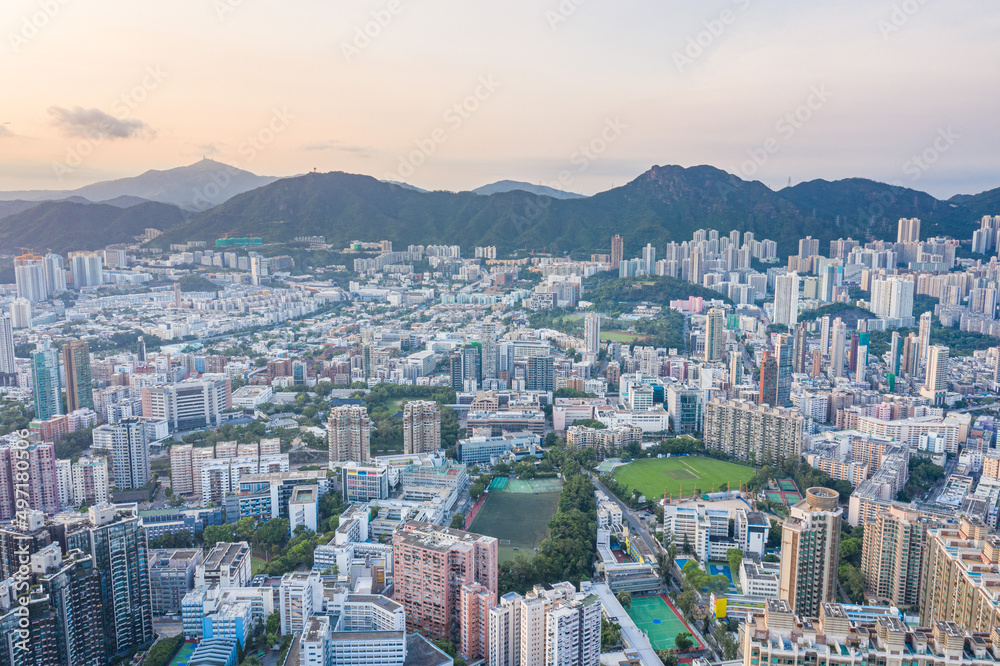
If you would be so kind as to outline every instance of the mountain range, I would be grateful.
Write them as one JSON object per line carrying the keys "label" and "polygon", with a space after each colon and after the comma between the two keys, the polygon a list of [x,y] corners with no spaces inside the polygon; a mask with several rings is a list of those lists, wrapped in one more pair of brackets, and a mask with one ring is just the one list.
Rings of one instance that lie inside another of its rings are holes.
{"label": "mountain range", "polygon": [[73,190],[37,190],[0,192],[0,202],[23,201],[75,200],[79,198],[89,202],[119,205],[115,201],[128,197],[139,203],[145,200],[169,204],[193,211],[205,210],[221,203],[236,195],[274,182],[278,178],[258,175],[208,158],[191,165],[167,170],[150,170],[138,176],[96,183]]}
{"label": "mountain range", "polygon": [[[341,172],[317,173],[273,180],[251,189],[247,171],[232,176],[233,190],[247,187],[218,204],[199,212],[173,202],[134,201],[181,190],[154,176],[180,171],[149,172],[129,181],[129,187],[90,189],[86,193],[109,201],[95,205],[78,199],[34,205],[24,199],[0,202],[0,253],[42,244],[56,251],[99,248],[111,243],[130,241],[148,226],[165,231],[153,244],[160,247],[189,240],[213,240],[225,234],[261,236],[267,241],[288,241],[299,235],[321,235],[337,247],[354,240],[390,239],[399,245],[424,244],[496,245],[501,253],[522,248],[583,255],[609,249],[612,234],[624,236],[626,256],[635,256],[648,241],[658,246],[690,239],[696,229],[715,228],[723,235],[734,229],[777,241],[780,256],[796,252],[798,240],[808,235],[821,239],[821,253],[829,240],[850,236],[858,240],[895,239],[899,217],[921,217],[923,236],[946,235],[967,240],[983,215],[1000,214],[1000,189],[941,200],[918,190],[857,178],[836,181],[814,180],[774,191],[757,181],[747,181],[713,167],[656,166],[624,185],[589,197],[539,190],[527,183],[504,181],[469,192],[423,191],[409,186]],[[195,165],[202,178],[230,167],[206,160]],[[65,195],[81,197],[83,188]]]}

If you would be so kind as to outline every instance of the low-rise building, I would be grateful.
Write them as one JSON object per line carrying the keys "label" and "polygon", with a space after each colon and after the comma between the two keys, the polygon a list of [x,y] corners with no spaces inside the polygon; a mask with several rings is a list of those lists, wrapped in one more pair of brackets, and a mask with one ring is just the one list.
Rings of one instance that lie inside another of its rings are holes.
{"label": "low-rise building", "polygon": [[375,500],[388,498],[390,485],[389,480],[389,470],[387,466],[374,463],[366,463],[348,462],[342,464],[340,469],[341,485],[345,502],[352,503],[364,503]]}
{"label": "low-rise building", "polygon": [[218,585],[221,589],[246,586],[250,579],[251,563],[251,549],[249,543],[245,542],[230,543],[220,542],[215,545],[209,553],[203,564],[197,566],[196,573],[196,585]]}
{"label": "low-rise building", "polygon": [[194,588],[196,567],[202,562],[203,554],[200,549],[177,549],[173,550],[152,550],[149,554],[149,574],[152,609],[154,613],[177,613],[181,611],[183,597]]}
{"label": "low-rise building", "polygon": [[737,509],[735,523],[735,533],[740,549],[746,554],[752,554],[762,559],[765,553],[770,530],[770,521],[766,515],[760,512],[743,509]]}
{"label": "low-rise building", "polygon": [[457,444],[457,459],[464,464],[469,465],[489,463],[508,454],[513,454],[516,460],[531,455],[539,455],[541,450],[541,437],[537,434],[526,432],[508,433],[498,436],[475,436],[459,440]]}
{"label": "low-rise building", "polygon": [[289,529],[292,534],[300,524],[313,533],[317,532],[318,516],[318,487],[314,485],[296,486],[289,501]]}
{"label": "low-rise building", "polygon": [[242,387],[233,392],[232,397],[232,401],[233,405],[247,409],[253,409],[270,401],[273,394],[273,389],[267,385],[251,385]]}
{"label": "low-rise building", "polygon": [[757,563],[749,559],[744,559],[741,563],[739,574],[740,585],[744,595],[749,596],[774,598],[779,595],[780,564],[774,563]]}

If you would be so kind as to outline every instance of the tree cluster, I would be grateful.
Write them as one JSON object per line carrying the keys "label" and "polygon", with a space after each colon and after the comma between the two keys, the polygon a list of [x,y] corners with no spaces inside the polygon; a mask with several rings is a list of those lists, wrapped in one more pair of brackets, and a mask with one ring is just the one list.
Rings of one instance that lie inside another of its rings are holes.
{"label": "tree cluster", "polygon": [[935,464],[929,458],[913,456],[909,464],[909,478],[903,489],[899,492],[897,497],[900,501],[909,502],[923,494],[936,483],[944,478],[945,471],[942,467]]}
{"label": "tree cluster", "polygon": [[838,576],[840,583],[848,597],[855,603],[864,603],[865,577],[860,568],[863,544],[864,526],[860,525],[856,528],[852,528],[844,521],[842,525],[842,530],[839,557]]}
{"label": "tree cluster", "polygon": [[634,304],[646,302],[668,308],[670,301],[686,299],[691,296],[698,296],[710,301],[714,299],[729,302],[728,298],[717,291],[696,285],[684,280],[667,276],[646,276],[639,278],[619,278],[610,273],[599,273],[594,276],[595,284],[587,283],[586,288],[587,299],[594,304],[594,309],[616,316],[630,310]]}
{"label": "tree cluster", "polygon": [[562,467],[565,483],[561,493],[557,510],[549,524],[550,536],[540,544],[538,552],[530,559],[523,554],[511,561],[500,563],[500,595],[513,591],[523,594],[534,585],[540,583],[553,583],[567,580],[575,584],[590,579],[593,561],[596,554],[596,503],[593,483],[576,462],[570,459]]}
{"label": "tree cluster", "polygon": [[759,491],[768,487],[768,483],[772,480],[791,477],[798,485],[802,492],[811,487],[824,487],[833,489],[839,493],[841,502],[845,502],[850,496],[853,491],[851,484],[844,480],[835,480],[824,472],[811,466],[802,460],[789,457],[782,464],[774,466],[766,465],[759,470],[745,485],[750,491]]}
{"label": "tree cluster", "polygon": [[457,413],[446,405],[454,404],[457,398],[454,389],[443,387],[415,386],[386,383],[381,383],[374,386],[368,394],[362,396],[374,426],[371,439],[372,453],[385,454],[402,452],[403,440],[403,429],[402,418],[396,414],[401,408],[396,401],[401,399],[412,400],[432,400],[438,403],[441,411],[441,446],[446,449],[454,445],[458,437],[459,430]]}
{"label": "tree cluster", "polygon": [[170,663],[184,642],[183,633],[178,635],[160,640],[153,644],[143,663],[147,666],[165,666]]}

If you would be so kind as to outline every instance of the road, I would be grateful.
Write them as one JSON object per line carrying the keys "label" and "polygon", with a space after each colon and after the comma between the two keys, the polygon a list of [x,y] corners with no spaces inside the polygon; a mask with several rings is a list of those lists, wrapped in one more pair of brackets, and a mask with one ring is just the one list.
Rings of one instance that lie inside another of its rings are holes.
{"label": "road", "polygon": [[591,474],[591,477],[596,487],[603,492],[620,507],[623,513],[623,517],[628,521],[631,534],[638,534],[650,552],[657,556],[660,552],[660,547],[650,535],[643,525],[641,519],[636,515],[634,511],[607,489],[598,479],[595,475]]}
{"label": "road", "polygon": [[181,619],[170,618],[158,615],[153,617],[153,628],[155,633],[161,638],[175,636],[183,632],[183,627]]}
{"label": "road", "polygon": [[977,406],[964,408],[957,410],[952,410],[959,412],[972,412],[976,411],[989,409],[993,410],[998,408],[998,403],[991,403]]}

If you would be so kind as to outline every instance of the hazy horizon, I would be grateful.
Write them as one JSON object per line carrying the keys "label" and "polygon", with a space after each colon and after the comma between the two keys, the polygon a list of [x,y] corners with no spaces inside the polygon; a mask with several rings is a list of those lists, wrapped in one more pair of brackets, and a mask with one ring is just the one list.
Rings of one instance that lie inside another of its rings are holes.
{"label": "hazy horizon", "polygon": [[688,6],[641,1],[614,5],[596,0],[511,0],[501,5],[443,0],[363,0],[348,6],[254,0],[178,0],[166,8],[149,0],[11,0],[0,50],[0,81],[11,94],[0,117],[0,190],[74,189],[88,184],[187,165],[207,157],[262,175],[285,177],[316,170],[358,173],[432,190],[463,191],[508,178],[588,195],[625,184],[655,165],[710,165],[779,190],[789,182],[860,177],[922,190],[942,199],[1000,187],[1000,134],[994,128],[1000,92],[982,75],[1000,60],[1000,9],[962,0],[946,4],[914,0],[795,7],[769,0],[722,0]]}
{"label": "hazy horizon", "polygon": [[[561,190],[571,194],[579,194],[588,197],[626,185],[633,180],[653,168],[662,167],[678,166],[684,168],[693,168],[701,166],[715,166],[713,165],[692,165],[688,166],[678,165],[663,164],[659,165],[653,165],[630,178],[614,183],[606,189],[601,189],[586,194],[568,189]],[[545,183],[533,183],[515,178],[500,178],[496,180],[462,189],[449,189],[441,187],[419,187],[422,191],[431,192],[438,191],[454,193],[472,191],[481,187],[503,182],[517,182],[532,185],[546,185]],[[68,194],[88,185],[92,185],[117,180],[116,177],[112,179],[83,183],[70,189],[58,188],[32,190],[22,190],[26,192],[37,191],[41,192],[48,191],[63,191]],[[376,174],[366,174],[333,170],[319,173],[329,173],[340,172],[372,177],[382,181],[403,185],[411,185],[404,181],[381,178]],[[122,176],[123,179],[141,175],[150,171],[167,171],[178,168],[185,168],[195,166],[200,160],[196,162],[163,169],[148,169],[142,172]],[[294,178],[306,175],[305,172],[284,175],[264,174],[253,173],[255,175],[265,177],[272,177],[276,179]],[[1000,185],[980,191],[972,192],[956,192],[955,194],[943,197],[935,197],[940,200],[945,201],[954,196],[965,194],[973,195],[1000,188]],[[758,181],[776,193],[789,186],[787,182],[777,187],[771,185],[765,182]],[[228,167],[232,166],[211,158],[201,158],[207,159]],[[792,180],[791,186],[810,181],[798,181]],[[17,192],[21,190],[0,190],[1,193]],[[549,188],[558,185],[557,183],[548,184]],[[911,189],[921,191],[921,187],[912,187]],[[911,187],[902,182],[903,187]],[[757,180],[752,178],[747,180]]]}

